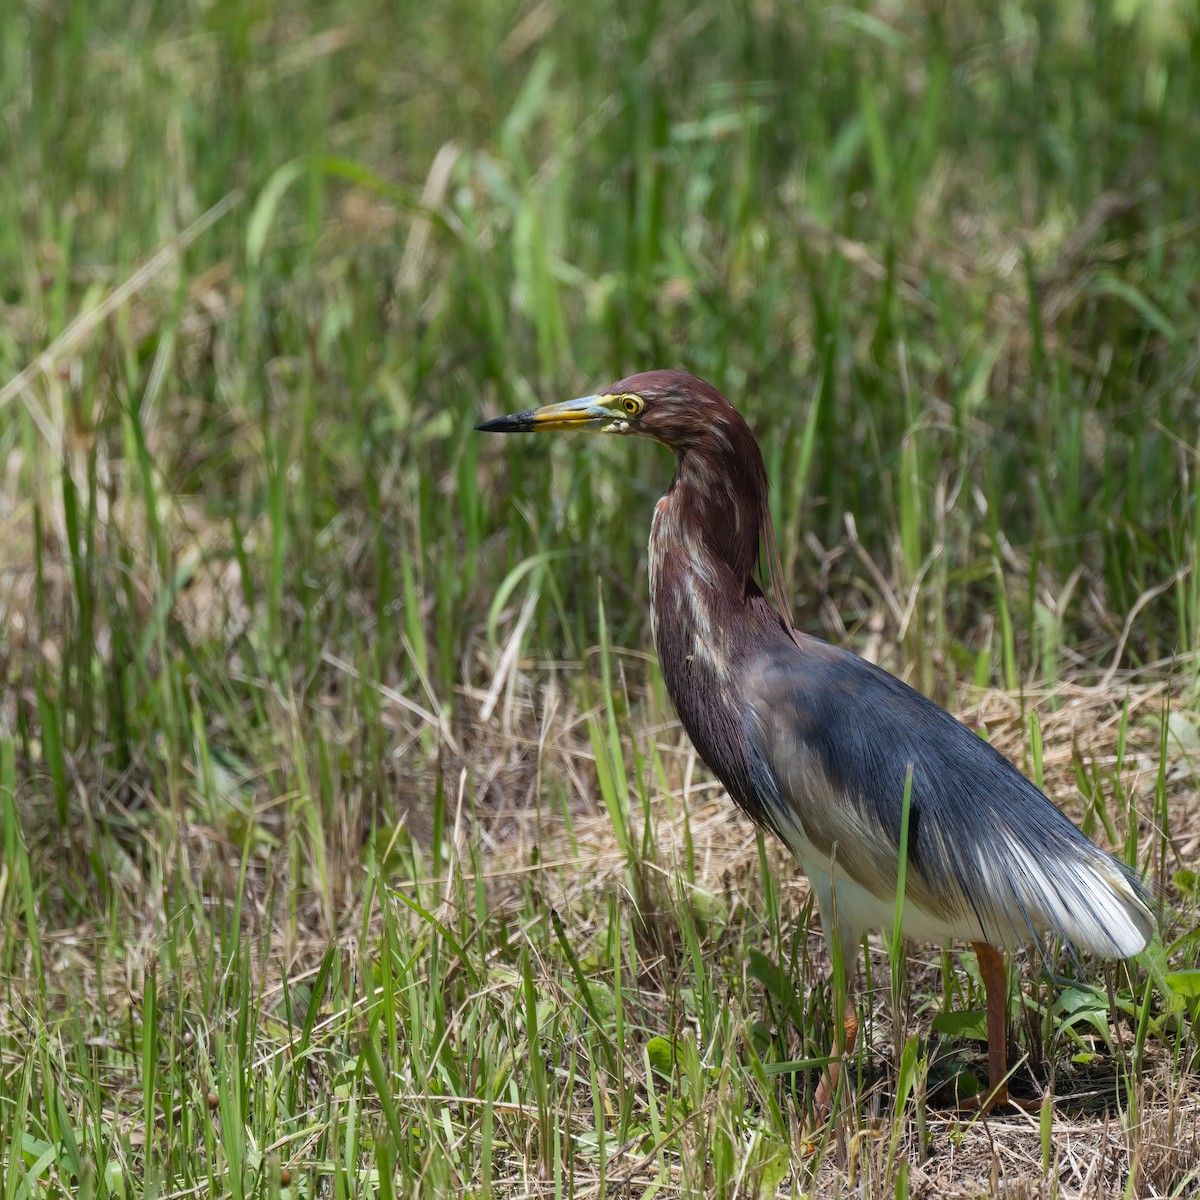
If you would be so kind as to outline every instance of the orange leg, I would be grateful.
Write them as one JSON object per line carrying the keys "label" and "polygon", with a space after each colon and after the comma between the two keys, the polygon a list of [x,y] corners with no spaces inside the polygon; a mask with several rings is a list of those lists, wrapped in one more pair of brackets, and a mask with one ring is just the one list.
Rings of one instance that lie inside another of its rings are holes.
{"label": "orange leg", "polygon": [[819,1122],[825,1122],[832,1114],[832,1107],[842,1066],[841,1059],[853,1052],[856,1042],[859,1024],[853,1003],[848,999],[839,1036],[835,1034],[835,1060],[829,1064],[819,1084],[814,1101],[814,1117]]}
{"label": "orange leg", "polygon": [[1007,1030],[1006,1026],[1007,978],[1002,954],[993,946],[983,943],[971,943],[977,955],[981,975],[985,986],[987,1018],[989,1087],[992,1089],[982,1104],[984,1111],[990,1111],[994,1106],[1008,1104],[1007,1075]]}

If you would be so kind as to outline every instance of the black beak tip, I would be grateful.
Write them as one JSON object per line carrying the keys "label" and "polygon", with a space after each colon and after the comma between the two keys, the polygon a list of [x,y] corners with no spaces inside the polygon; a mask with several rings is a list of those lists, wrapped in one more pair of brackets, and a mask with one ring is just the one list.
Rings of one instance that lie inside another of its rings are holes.
{"label": "black beak tip", "polygon": [[531,419],[533,415],[532,411],[505,415],[480,423],[474,429],[480,432],[511,433],[532,431],[534,427]]}

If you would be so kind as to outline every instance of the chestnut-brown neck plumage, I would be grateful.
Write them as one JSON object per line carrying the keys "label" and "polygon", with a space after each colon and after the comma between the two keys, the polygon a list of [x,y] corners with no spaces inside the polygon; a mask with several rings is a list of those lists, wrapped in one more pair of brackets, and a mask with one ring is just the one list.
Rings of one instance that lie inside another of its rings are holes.
{"label": "chestnut-brown neck plumage", "polygon": [[687,432],[686,440],[667,442],[677,455],[677,470],[671,485],[656,507],[649,545],[652,625],[657,653],[669,693],[684,726],[701,755],[744,809],[757,819],[766,820],[751,777],[742,712],[737,702],[739,669],[749,657],[791,637],[786,625],[770,606],[753,577],[761,539],[769,528],[766,473],[757,443],[741,416],[719,396],[696,415],[705,419]]}

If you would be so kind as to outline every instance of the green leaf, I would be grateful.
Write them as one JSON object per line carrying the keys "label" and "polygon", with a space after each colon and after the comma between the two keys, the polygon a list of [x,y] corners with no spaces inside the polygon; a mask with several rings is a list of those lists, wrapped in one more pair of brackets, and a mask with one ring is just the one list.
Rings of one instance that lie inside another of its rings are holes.
{"label": "green leaf", "polygon": [[789,1145],[777,1139],[769,1139],[764,1146],[764,1157],[759,1168],[757,1194],[764,1196],[774,1196],[791,1170],[791,1157]]}
{"label": "green leaf", "polygon": [[247,222],[246,241],[246,256],[249,264],[255,266],[260,262],[267,237],[279,203],[286,190],[302,175],[307,165],[303,159],[294,159],[277,168],[262,189]]}
{"label": "green leaf", "polygon": [[676,1048],[673,1040],[657,1035],[649,1040],[646,1045],[646,1054],[654,1070],[665,1076],[671,1076],[676,1055]]}
{"label": "green leaf", "polygon": [[1097,991],[1086,987],[1072,986],[1063,989],[1056,998],[1054,1006],[1056,1012],[1061,1015],[1073,1015],[1097,1011],[1107,1014],[1108,1006],[1105,997]]}
{"label": "green leaf", "polygon": [[1190,968],[1165,974],[1165,981],[1173,996],[1184,999],[1193,1000],[1200,997],[1200,968]]}
{"label": "green leaf", "polygon": [[986,1021],[986,1011],[981,1009],[949,1012],[940,1014],[933,1019],[931,1025],[933,1031],[957,1038],[966,1038],[983,1042],[987,1042]]}
{"label": "green leaf", "polygon": [[767,991],[781,1006],[788,1017],[798,1026],[803,1027],[803,1012],[790,976],[768,956],[756,948],[750,948],[749,953],[749,966],[751,975],[761,983]]}

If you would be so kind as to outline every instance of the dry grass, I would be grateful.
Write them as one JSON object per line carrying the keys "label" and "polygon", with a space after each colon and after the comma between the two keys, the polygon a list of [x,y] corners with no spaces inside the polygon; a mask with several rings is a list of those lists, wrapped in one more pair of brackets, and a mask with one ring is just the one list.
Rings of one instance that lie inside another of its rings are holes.
{"label": "dry grass", "polygon": [[[1042,1166],[1043,1129],[1037,1112],[974,1117],[957,1115],[945,1094],[930,1106],[920,1139],[910,1115],[905,1118],[900,1154],[910,1165],[911,1195],[935,1197],[1104,1197],[1123,1192],[1148,1197],[1187,1194],[1200,1184],[1196,1137],[1200,1087],[1192,1071],[1179,1072],[1181,1048],[1162,1045],[1147,1057],[1132,1097],[1123,1098],[1118,1059],[1102,1057],[1087,1067],[1044,1063],[1053,1073],[1050,1170]],[[623,889],[627,864],[611,822],[581,780],[580,762],[590,757],[577,723],[559,712],[552,738],[505,737],[494,751],[503,780],[483,793],[503,816],[504,838],[486,840],[490,903],[503,906],[516,881],[533,873],[546,903],[564,913],[577,913],[594,903],[594,892]],[[1159,766],[1161,713],[1171,702],[1172,680],[1155,672],[1125,673],[1107,687],[1061,685],[1053,690],[1028,689],[1021,698],[992,689],[978,693],[958,714],[1016,763],[1027,762],[1029,716],[1036,712],[1044,740],[1045,791],[1078,822],[1085,813],[1073,766],[1080,760],[1107,769],[1124,762],[1124,784],[1141,814],[1152,813]],[[646,733],[654,738],[672,788],[655,800],[653,871],[668,881],[694,865],[690,883],[720,897],[727,910],[752,925],[763,903],[755,831],[707,774],[676,725]],[[894,1177],[883,1170],[893,1118],[893,1026],[886,951],[879,939],[871,939],[872,978],[882,983],[858,1000],[873,1038],[866,1057],[875,1082],[856,1098],[856,1111],[840,1129],[837,1149],[808,1182],[817,1195],[893,1195]],[[1168,769],[1170,824],[1167,869],[1157,895],[1165,918],[1164,942],[1187,931],[1193,918],[1179,911],[1181,897],[1170,881],[1172,870],[1192,862],[1200,826],[1200,787],[1187,748],[1174,744]],[[580,803],[567,838],[560,818],[528,808],[508,808],[502,798],[526,772],[544,781],[548,772],[559,772]],[[936,1011],[942,965],[934,947],[909,946],[907,966],[912,1011],[906,1017],[907,1029],[927,1035],[929,1015]],[[808,911],[808,887],[785,850],[772,842],[767,851],[780,888],[781,908],[792,918]],[[671,996],[662,990],[678,966],[678,946],[674,958],[642,960],[647,980],[659,984],[642,990],[643,1003],[669,1011]],[[829,968],[815,915],[807,928],[789,923],[790,936],[804,937],[819,972]],[[1153,857],[1162,832],[1149,817],[1141,824],[1139,860]],[[1019,955],[1023,990],[1042,967],[1038,957]],[[1130,1049],[1133,1031],[1124,1025],[1117,1031],[1117,1045]],[[690,849],[685,846],[680,812],[686,812]],[[1119,748],[1122,726],[1132,732]]]}
{"label": "dry grass", "polygon": [[[483,885],[489,926],[526,926],[551,908],[563,917],[577,946],[587,946],[603,922],[608,897],[617,896],[641,945],[636,979],[630,982],[643,1028],[701,1029],[677,991],[687,954],[678,933],[679,908],[695,890],[713,898],[706,940],[719,986],[748,1023],[765,1014],[760,987],[738,959],[748,944],[763,943],[763,882],[756,834],[709,778],[675,724],[631,730],[631,737],[653,743],[662,768],[642,863],[645,909],[635,913],[627,857],[594,789],[595,769],[581,714],[532,662],[517,663],[505,719],[453,728],[467,762],[490,765],[480,778],[473,819],[455,804],[446,837],[453,850],[441,877],[423,879],[418,890],[441,898],[430,917],[456,928],[462,890]],[[1123,1192],[1144,1197],[1188,1194],[1198,1180],[1200,1091],[1189,1067],[1191,1038],[1153,1044],[1130,1096],[1124,1096],[1119,1058],[1101,1053],[1089,1066],[1072,1066],[1059,1045],[1059,1061],[1039,1064],[1039,1084],[1053,1076],[1053,1108],[1048,1127],[1034,1114],[959,1116],[946,1096],[921,1097],[894,1122],[895,1040],[887,952],[871,942],[871,990],[858,994],[868,1036],[861,1055],[866,1075],[826,1152],[816,1158],[803,1154],[797,1123],[791,1168],[776,1186],[781,1197],[801,1183],[815,1195],[892,1196],[901,1163],[913,1197],[1103,1197]],[[114,1046],[139,1017],[148,974],[161,971],[172,915],[145,890],[142,881],[184,869],[202,894],[231,896],[238,885],[244,846],[188,815],[170,848],[150,838],[129,853],[144,866],[125,876],[124,947],[118,959],[102,952],[111,932],[99,916],[87,924],[42,928],[40,979],[28,953],[11,960],[6,1036],[52,1037],[55,1011],[65,1016],[84,1000]],[[1026,757],[1028,715],[1036,711],[1042,728],[1047,791],[1078,819],[1083,814],[1073,764],[1123,765],[1122,784],[1143,814],[1153,811],[1161,709],[1171,700],[1171,680],[1142,672],[1108,689],[1065,685],[1018,699],[997,690],[979,692],[961,714],[1018,763]],[[276,1010],[285,986],[295,990],[312,980],[331,943],[319,903],[288,917],[283,872],[271,852],[252,851],[244,878],[243,936],[253,949],[245,977],[263,1013]],[[787,941],[802,939],[805,989],[815,988],[828,965],[815,919],[804,925],[809,891],[781,847],[767,844]],[[688,1150],[677,1129],[665,1172],[637,1139],[610,1155],[607,1179],[634,1191],[654,1183],[662,1195],[676,1195]],[[908,948],[906,1031],[925,1038],[946,986],[935,948]],[[1196,774],[1180,758],[1171,764],[1169,863],[1191,862],[1200,805]],[[348,961],[369,970],[382,936],[378,897],[365,912],[354,888],[335,920],[334,942]],[[136,1147],[142,1140],[136,1078],[104,1077],[114,1127]],[[213,1069],[194,1057],[215,1030],[193,1010],[182,1022],[199,1039],[177,1049],[207,1093]],[[205,955],[198,953],[159,1002],[189,1010],[202,986],[192,972]],[[543,1194],[515,1160],[515,1176],[494,1176],[496,1195]],[[287,823],[262,794],[256,820],[261,833],[282,843]],[[367,1027],[365,996],[328,1021],[360,1038]],[[285,1030],[263,1023],[255,1058],[286,1054]],[[1168,871],[1161,899],[1167,923],[1188,927]],[[398,1078],[393,1100],[419,1106],[429,1089]],[[422,737],[422,721],[403,710],[393,713],[401,740]],[[569,795],[568,815],[543,804],[553,776]],[[538,989],[560,989],[562,965],[543,959]],[[289,1170],[305,1171],[306,1141],[281,1146]],[[1153,857],[1160,832],[1146,819],[1140,831],[1141,858]],[[1022,990],[1037,989],[1038,961],[1021,956]],[[411,811],[404,823],[422,841],[431,814]],[[1122,1056],[1132,1049],[1133,1031],[1124,1021],[1115,1029]],[[978,1068],[983,1054],[957,1045],[948,1053]],[[492,689],[474,688],[463,696],[468,705],[487,703]],[[574,1176],[575,1195],[590,1194],[583,1165]],[[1042,1159],[1049,1132],[1049,1171]]]}

